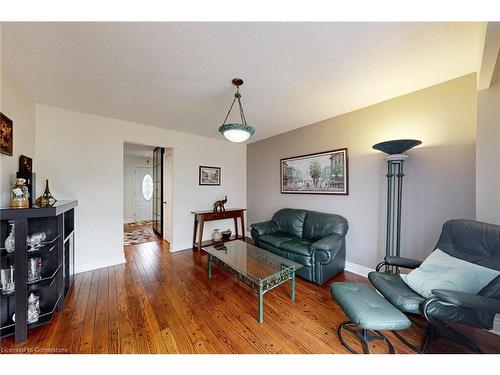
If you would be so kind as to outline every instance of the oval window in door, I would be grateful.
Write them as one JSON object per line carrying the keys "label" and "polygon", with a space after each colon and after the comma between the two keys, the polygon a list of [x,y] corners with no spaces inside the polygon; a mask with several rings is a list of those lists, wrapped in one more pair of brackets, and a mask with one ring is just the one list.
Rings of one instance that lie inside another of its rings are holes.
{"label": "oval window in door", "polygon": [[153,181],[151,175],[147,174],[146,174],[143,179],[142,184],[142,192],[144,199],[149,201],[152,197],[153,193]]}

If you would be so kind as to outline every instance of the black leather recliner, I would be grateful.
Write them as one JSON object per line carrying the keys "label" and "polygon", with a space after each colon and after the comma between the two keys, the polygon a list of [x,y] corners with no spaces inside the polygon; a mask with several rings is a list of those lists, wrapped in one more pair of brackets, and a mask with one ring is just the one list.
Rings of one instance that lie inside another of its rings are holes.
{"label": "black leather recliner", "polygon": [[348,224],[345,218],[338,215],[298,209],[285,208],[276,212],[270,221],[255,224],[251,224],[251,234],[257,246],[303,265],[295,274],[319,285],[323,284],[330,278],[344,270],[346,253],[345,236],[348,230]]}
{"label": "black leather recliner", "polygon": [[[457,342],[477,352],[483,352],[478,346],[465,336],[448,325],[453,322],[488,330],[492,329],[496,313],[500,313],[500,276],[496,277],[477,294],[473,294],[449,290],[432,290],[432,296],[426,299],[408,287],[397,273],[379,272],[381,268],[386,266],[411,269],[419,267],[422,262],[406,258],[390,256],[377,266],[377,272],[371,272],[368,276],[369,280],[382,295],[401,311],[410,315],[423,315],[428,321],[426,340],[422,348],[417,348],[395,332],[398,338],[417,352],[427,352],[432,337],[439,336]],[[443,226],[441,235],[435,247],[454,257],[496,270],[500,270],[500,226],[471,220],[464,220],[454,219],[446,222]]]}

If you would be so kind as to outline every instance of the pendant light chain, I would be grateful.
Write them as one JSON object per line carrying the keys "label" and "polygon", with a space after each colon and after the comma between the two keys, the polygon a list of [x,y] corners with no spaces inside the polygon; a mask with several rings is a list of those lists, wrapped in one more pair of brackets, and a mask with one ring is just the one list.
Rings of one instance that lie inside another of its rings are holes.
{"label": "pendant light chain", "polygon": [[229,111],[228,111],[223,123],[223,125],[227,123],[226,122],[228,118],[233,107],[236,100],[236,96],[233,100],[233,101],[229,109]]}
{"label": "pendant light chain", "polygon": [[241,99],[241,95],[239,91],[239,86],[237,86],[237,89],[235,95],[234,93],[234,97],[233,101],[225,118],[223,124],[226,124],[226,122],[229,116],[234,105],[236,100],[238,101],[239,108],[240,112],[240,116],[243,124],[247,125],[247,124],[243,108],[241,102],[240,97]]}
{"label": "pendant light chain", "polygon": [[247,125],[246,119],[245,116],[242,105],[240,99],[241,98],[238,98],[238,102],[240,110],[240,116],[242,120],[242,123],[246,125]]}

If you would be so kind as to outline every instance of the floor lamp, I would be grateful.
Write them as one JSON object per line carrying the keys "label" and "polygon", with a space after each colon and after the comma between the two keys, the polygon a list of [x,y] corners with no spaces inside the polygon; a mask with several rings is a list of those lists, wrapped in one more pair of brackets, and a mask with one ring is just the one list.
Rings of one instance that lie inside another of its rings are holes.
{"label": "floor lamp", "polygon": [[[386,256],[400,256],[401,230],[402,189],[403,187],[404,168],[404,161],[409,157],[403,153],[422,143],[420,140],[403,139],[401,140],[394,140],[378,143],[373,146],[373,149],[381,151],[389,155],[385,159],[387,163],[387,212],[386,235]],[[390,270],[387,264],[385,268],[386,273]]]}

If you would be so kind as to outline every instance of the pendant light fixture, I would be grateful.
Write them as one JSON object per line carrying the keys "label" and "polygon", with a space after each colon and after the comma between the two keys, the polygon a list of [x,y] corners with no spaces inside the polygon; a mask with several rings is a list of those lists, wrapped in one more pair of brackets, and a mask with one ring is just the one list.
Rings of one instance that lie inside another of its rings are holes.
{"label": "pendant light fixture", "polygon": [[[244,83],[242,79],[238,78],[234,78],[231,83],[236,86],[236,90],[233,101],[230,107],[222,126],[220,126],[219,131],[226,139],[232,142],[238,143],[243,142],[249,139],[255,133],[255,129],[247,124],[244,113],[240,98],[242,97],[239,91],[239,87]],[[236,101],[238,102],[240,113],[241,123],[231,123],[225,124]]]}

